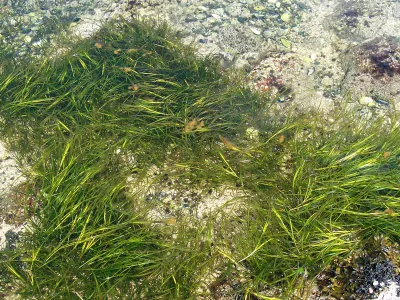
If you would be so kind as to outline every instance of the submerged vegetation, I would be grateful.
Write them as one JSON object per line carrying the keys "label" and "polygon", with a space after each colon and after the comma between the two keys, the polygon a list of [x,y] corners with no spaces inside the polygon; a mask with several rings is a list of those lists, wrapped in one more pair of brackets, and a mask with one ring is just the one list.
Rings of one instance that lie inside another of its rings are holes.
{"label": "submerged vegetation", "polygon": [[[352,119],[348,113],[337,114],[333,125],[318,114],[280,117],[273,109],[272,100],[249,89],[241,78],[228,72],[222,73],[217,62],[210,58],[198,59],[191,48],[181,44],[164,24],[118,21],[107,23],[93,37],[50,50],[44,57],[34,59],[27,65],[0,61],[0,109],[2,138],[17,155],[28,176],[25,205],[29,226],[16,250],[2,250],[0,270],[3,282],[12,282],[23,296],[49,299],[218,299],[223,295],[240,299],[262,299],[306,293],[300,289],[335,261],[364,254],[365,245],[376,244],[375,240],[380,237],[395,247],[400,239],[400,169],[400,129],[378,121],[368,126]],[[205,213],[198,207],[222,197],[222,204]],[[160,200],[162,193],[175,194],[167,205]],[[383,253],[377,251],[398,266],[398,257]],[[178,199],[187,192],[198,200]]]}

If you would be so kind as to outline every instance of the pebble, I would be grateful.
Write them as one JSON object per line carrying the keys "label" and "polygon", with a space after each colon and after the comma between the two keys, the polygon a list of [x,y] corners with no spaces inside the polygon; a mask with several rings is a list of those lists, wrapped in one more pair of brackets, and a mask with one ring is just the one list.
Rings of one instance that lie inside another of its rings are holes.
{"label": "pebble", "polygon": [[333,80],[332,78],[328,76],[324,76],[322,80],[321,81],[321,85],[325,87],[329,87],[333,86]]}
{"label": "pebble", "polygon": [[256,128],[252,127],[250,127],[246,129],[246,137],[251,140],[255,140],[257,141],[259,137],[259,132]]}
{"label": "pebble", "polygon": [[26,43],[30,43],[32,41],[32,37],[31,37],[28,35],[27,34],[24,38],[24,40]]}
{"label": "pebble", "polygon": [[236,60],[233,67],[237,70],[243,70],[248,71],[252,68],[251,67],[248,61],[240,58]]}
{"label": "pebble", "polygon": [[259,5],[258,5],[254,7],[254,10],[257,11],[261,11],[265,10],[265,6]]}
{"label": "pebble", "polygon": [[33,43],[32,44],[33,47],[38,47],[42,46],[43,42],[43,40],[38,40],[40,41],[37,41]]}
{"label": "pebble", "polygon": [[390,104],[388,101],[380,99],[378,99],[374,102],[378,102],[377,103],[388,107]]}
{"label": "pebble", "polygon": [[211,14],[211,16],[218,20],[221,20],[221,16],[217,14]]}
{"label": "pebble", "polygon": [[359,103],[362,105],[370,107],[375,107],[376,105],[375,101],[370,97],[368,97],[364,96],[359,99]]}
{"label": "pebble", "polygon": [[253,33],[257,35],[260,35],[261,33],[261,31],[256,28],[252,27],[250,28]]}
{"label": "pebble", "polygon": [[291,46],[291,42],[289,40],[282,38],[281,41],[282,45],[286,48],[290,48]]}
{"label": "pebble", "polygon": [[74,1],[70,2],[70,7],[75,8],[77,8],[79,6],[79,2],[77,1]]}
{"label": "pebble", "polygon": [[210,42],[210,40],[206,38],[202,38],[198,40],[200,41],[198,42],[205,44]]}
{"label": "pebble", "polygon": [[287,23],[288,21],[289,23],[291,18],[290,14],[286,13],[285,13],[280,16],[280,17],[282,21]]}

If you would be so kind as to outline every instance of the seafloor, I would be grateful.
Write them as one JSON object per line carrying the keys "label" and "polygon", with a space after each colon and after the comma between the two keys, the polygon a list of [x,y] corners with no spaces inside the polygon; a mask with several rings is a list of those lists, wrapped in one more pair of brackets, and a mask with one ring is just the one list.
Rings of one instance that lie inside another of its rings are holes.
{"label": "seafloor", "polygon": [[[233,68],[246,72],[248,84],[256,89],[276,96],[276,106],[283,112],[295,109],[304,111],[311,108],[323,110],[328,118],[331,111],[339,109],[349,109],[372,122],[379,116],[387,116],[398,113],[400,104],[400,1],[386,0],[223,0],[99,0],[25,0],[19,1],[5,0],[0,3],[0,42],[8,46],[2,48],[11,57],[33,53],[39,55],[42,43],[51,38],[56,29],[54,20],[62,20],[66,29],[71,30],[71,34],[87,36],[96,30],[100,24],[108,19],[119,16],[126,18],[134,16],[163,18],[168,21],[185,43],[196,45],[199,56],[212,55],[218,58],[224,68]],[[23,183],[24,179],[11,153],[7,152],[0,140],[0,249],[10,244],[15,235],[22,227],[22,221],[19,217],[18,196],[13,188]],[[400,299],[395,295],[396,291],[382,288],[377,299]],[[387,117],[387,122],[394,120]]]}

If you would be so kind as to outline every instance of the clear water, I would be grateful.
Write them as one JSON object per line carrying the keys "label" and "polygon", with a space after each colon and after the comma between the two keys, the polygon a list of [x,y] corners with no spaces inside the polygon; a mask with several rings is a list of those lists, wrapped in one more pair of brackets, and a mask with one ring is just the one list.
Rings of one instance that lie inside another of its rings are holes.
{"label": "clear water", "polygon": [[[59,30],[70,30],[71,34],[88,35],[96,29],[100,23],[120,14],[128,18],[135,14],[165,18],[177,32],[184,42],[197,45],[199,55],[213,54],[225,68],[236,68],[248,73],[249,84],[262,91],[275,92],[280,95],[276,101],[283,106],[290,103],[305,107],[322,109],[328,112],[340,103],[350,98],[350,104],[360,112],[360,117],[367,118],[374,114],[386,115],[400,106],[400,82],[399,78],[400,66],[400,1],[313,0],[228,0],[160,0],[109,1],[81,0],[72,1],[62,0],[5,0],[0,3],[0,53],[11,59],[32,55],[40,55],[45,42],[51,41]],[[2,213],[6,213],[9,198],[0,196]],[[15,177],[15,171],[3,167],[4,176]]]}

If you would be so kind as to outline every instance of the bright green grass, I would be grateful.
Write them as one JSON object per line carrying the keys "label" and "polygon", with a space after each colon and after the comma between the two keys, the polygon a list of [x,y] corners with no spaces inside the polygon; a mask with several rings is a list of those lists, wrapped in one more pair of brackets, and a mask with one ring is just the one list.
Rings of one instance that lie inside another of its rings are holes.
{"label": "bright green grass", "polygon": [[[306,269],[310,279],[333,260],[362,250],[367,241],[382,233],[395,243],[399,241],[400,148],[399,129],[377,123],[369,127],[351,120],[350,114],[338,115],[333,130],[321,115],[289,117],[283,122],[273,116],[270,101],[244,87],[239,76],[221,73],[217,62],[209,58],[201,60],[195,57],[192,49],[182,46],[166,26],[140,22],[115,21],[105,25],[93,38],[65,44],[69,49],[55,56],[57,49],[49,49],[45,59],[33,59],[29,65],[11,65],[3,60],[0,78],[1,135],[18,154],[21,162],[30,163],[28,193],[35,195],[35,208],[27,207],[27,212],[36,216],[30,220],[31,230],[20,244],[18,251],[3,251],[3,274],[18,284],[20,293],[26,296],[48,299],[198,299],[211,296],[219,285],[244,277],[232,293],[246,297],[265,294],[264,288],[280,287],[287,296],[301,285]],[[141,193],[131,194],[132,185],[126,179],[136,173],[136,185],[147,179],[153,165],[160,167],[161,173],[153,177],[149,189],[162,190],[165,173],[183,190],[198,187],[205,200],[208,189],[239,191],[239,196],[225,205],[235,207],[230,214],[223,207],[203,221],[182,213],[175,224],[166,226],[149,220],[149,212],[156,204],[147,203]],[[256,140],[246,139],[246,131],[251,125],[261,132]],[[208,280],[215,269],[221,272],[217,279]],[[193,120],[203,124],[187,129]]]}
{"label": "bright green grass", "polygon": [[[254,238],[246,238],[254,243],[243,255],[253,249],[257,252],[247,262],[259,280],[282,281],[290,281],[293,285],[306,270],[313,276],[324,266],[339,256],[345,256],[363,248],[366,242],[375,236],[382,235],[389,237],[391,241],[399,242],[399,225],[398,218],[400,189],[399,148],[397,137],[400,132],[398,128],[385,131],[379,121],[369,129],[357,129],[356,125],[348,129],[346,125],[349,121],[348,116],[340,124],[339,130],[328,130],[322,126],[312,128],[318,120],[314,120],[305,125],[296,126],[294,134],[307,135],[311,134],[307,140],[295,138],[283,143],[282,152],[290,153],[292,173],[272,183],[274,193],[265,189],[264,183],[269,178],[267,174],[260,175],[263,180],[253,180],[254,196],[259,204],[258,214],[250,221],[252,227],[258,226],[259,232],[253,231]],[[264,148],[263,155],[252,164],[250,174],[262,173],[262,163],[268,150]]]}

